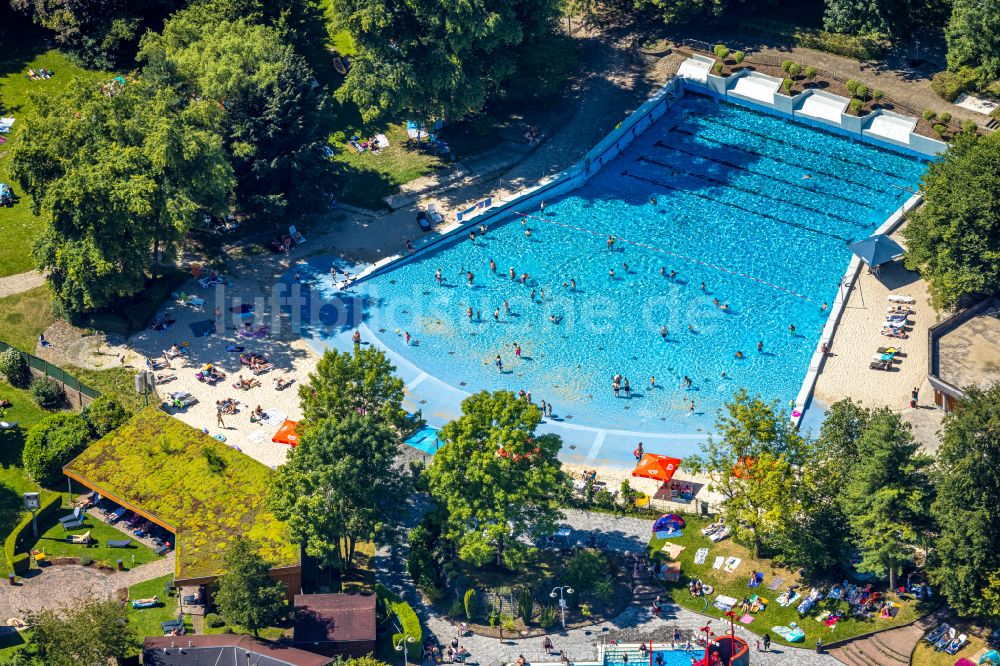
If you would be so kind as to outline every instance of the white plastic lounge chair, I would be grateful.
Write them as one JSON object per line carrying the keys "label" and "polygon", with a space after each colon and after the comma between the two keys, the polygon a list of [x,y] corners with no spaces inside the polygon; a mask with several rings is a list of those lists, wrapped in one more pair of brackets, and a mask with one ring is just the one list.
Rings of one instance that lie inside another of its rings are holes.
{"label": "white plastic lounge chair", "polygon": [[911,304],[915,303],[915,299],[913,297],[904,295],[890,294],[887,298],[888,302],[895,303]]}
{"label": "white plastic lounge chair", "polygon": [[92,532],[88,531],[84,533],[79,535],[70,535],[67,537],[67,541],[74,544],[89,544],[91,537],[91,533]]}
{"label": "white plastic lounge chair", "polygon": [[436,224],[438,224],[444,221],[443,215],[438,211],[435,202],[427,205],[427,211],[432,221]]}

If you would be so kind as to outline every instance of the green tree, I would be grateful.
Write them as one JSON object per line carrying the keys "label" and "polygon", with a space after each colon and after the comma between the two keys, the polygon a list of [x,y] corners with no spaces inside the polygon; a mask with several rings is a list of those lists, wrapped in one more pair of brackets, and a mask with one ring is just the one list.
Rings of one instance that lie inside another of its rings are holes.
{"label": "green tree", "polygon": [[510,392],[503,391],[494,393],[482,392],[466,398],[462,404],[462,416],[446,425],[439,435],[445,443],[436,454],[427,472],[431,496],[446,511],[444,535],[458,545],[458,558],[480,566],[492,560],[511,568],[522,562],[527,549],[522,541],[524,537],[533,539],[553,532],[560,516],[559,502],[568,482],[556,457],[563,443],[558,436],[549,434],[536,436],[534,431],[542,419],[538,408]]}
{"label": "green tree", "polygon": [[270,25],[256,2],[200,2],[174,15],[164,26],[162,34],[148,33],[142,40],[139,58],[144,64],[143,77],[176,90],[186,98],[208,101],[216,108],[215,118],[236,178],[236,193],[239,204],[250,211],[278,219],[323,209],[329,200],[327,188],[334,167],[325,152],[332,118],[328,95],[318,84],[306,60],[294,50],[282,29]]}
{"label": "green tree", "polygon": [[302,542],[309,556],[339,563],[345,572],[352,566],[355,550],[359,540],[383,543],[394,528],[393,523],[408,496],[409,478],[407,470],[396,461],[399,438],[397,432],[376,416],[353,413],[343,417],[324,419],[305,428],[297,447],[290,452],[288,462],[278,469],[272,502],[279,518],[287,521],[292,533]]}
{"label": "green tree", "polygon": [[11,385],[16,387],[23,388],[29,385],[31,378],[30,370],[26,359],[19,350],[11,347],[0,353],[0,372]]}
{"label": "green tree", "polygon": [[116,429],[128,420],[133,415],[125,409],[117,399],[106,395],[102,395],[95,399],[85,408],[81,414],[87,421],[95,438],[101,438]]}
{"label": "green tree", "polygon": [[929,0],[825,0],[824,28],[833,32],[876,37],[886,35],[899,39],[905,39],[913,31],[919,29],[941,29],[947,19],[948,3]]}
{"label": "green tree", "polygon": [[841,497],[842,509],[848,520],[856,547],[862,558],[857,570],[880,576],[888,575],[890,588],[895,588],[897,574],[901,566],[911,560],[929,525],[929,510],[933,494],[928,474],[931,459],[919,453],[908,424],[902,421],[899,415],[884,408],[874,412],[857,442],[857,456],[853,459]]}
{"label": "green tree", "polygon": [[716,424],[717,436],[710,437],[702,445],[700,453],[684,462],[687,468],[707,474],[710,479],[710,488],[724,497],[722,507],[725,521],[733,531],[735,539],[751,548],[755,558],[760,557],[766,548],[775,544],[781,531],[788,525],[788,518],[798,510],[798,498],[808,452],[805,441],[794,429],[784,412],[741,389],[720,412]]}
{"label": "green tree", "polygon": [[22,461],[25,471],[38,483],[46,487],[53,487],[62,479],[62,467],[86,449],[90,442],[90,429],[86,420],[76,414],[58,413],[41,420],[28,430],[22,454]]}
{"label": "green tree", "polygon": [[77,666],[81,664],[104,664],[126,658],[136,650],[137,644],[136,638],[127,621],[127,614],[124,605],[114,600],[85,599],[61,608],[26,613],[25,621],[29,628],[26,653],[47,666]]}
{"label": "green tree", "polygon": [[993,79],[1000,76],[1000,0],[954,0],[951,4],[951,16],[945,32],[948,47],[947,52],[948,68],[956,71],[964,65],[981,68],[984,78]]}
{"label": "green tree", "polygon": [[215,596],[215,602],[221,615],[229,625],[238,624],[248,629],[258,637],[260,629],[271,625],[285,608],[285,585],[271,579],[269,573],[271,566],[259,553],[256,542],[240,536],[230,543],[224,556],[225,572],[218,579],[218,590]]}
{"label": "green tree", "polygon": [[906,265],[912,269],[918,269],[928,282],[933,296],[938,303],[947,307],[953,307],[973,298],[1000,293],[1000,158],[1000,134],[977,136],[963,133],[956,137],[942,160],[932,163],[923,180],[924,203],[909,216],[909,223],[903,231],[907,244]]}
{"label": "green tree", "polygon": [[1000,617],[1000,518],[995,507],[1000,506],[1000,383],[985,389],[970,387],[956,409],[945,417],[941,447],[938,453],[935,478],[937,495],[930,511],[940,531],[929,561],[931,578],[951,609],[963,616]]}
{"label": "green tree", "polygon": [[172,255],[175,243],[204,213],[224,211],[233,179],[219,137],[204,123],[213,113],[205,101],[185,101],[173,92],[138,83],[113,86],[77,81],[63,92],[37,98],[25,128],[11,152],[11,173],[31,196],[34,210],[41,213],[47,225],[33,248],[37,266],[46,271],[54,296],[68,314],[104,307],[118,297],[131,295],[144,287],[148,268],[155,279],[158,262]]}
{"label": "green tree", "polygon": [[401,405],[404,395],[404,382],[395,375],[395,368],[382,352],[373,347],[357,348],[352,353],[327,350],[307,380],[300,386],[299,393],[303,411],[303,419],[307,425],[327,419],[341,420],[358,413],[376,416],[383,422],[399,426],[403,425],[406,415]]}
{"label": "green tree", "polygon": [[358,106],[365,121],[397,118],[407,114],[418,119],[459,118],[482,109],[491,95],[502,90],[517,69],[520,55],[527,53],[550,33],[558,11],[558,0],[434,0],[428,3],[409,0],[332,0],[333,12],[337,19],[354,37],[357,50],[351,69],[337,95],[341,101],[350,101]]}

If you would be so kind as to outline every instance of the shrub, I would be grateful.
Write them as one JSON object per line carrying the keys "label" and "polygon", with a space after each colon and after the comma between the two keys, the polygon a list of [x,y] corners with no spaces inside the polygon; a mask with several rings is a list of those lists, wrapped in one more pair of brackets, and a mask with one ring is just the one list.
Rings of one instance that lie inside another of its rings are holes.
{"label": "shrub", "polygon": [[491,627],[495,627],[498,625],[500,616],[496,610],[491,610],[488,616],[488,622]]}
{"label": "shrub", "polygon": [[724,66],[721,61],[716,61],[712,68],[712,73],[718,76],[722,74]]}
{"label": "shrub", "polygon": [[858,99],[865,101],[868,95],[869,90],[868,90],[867,86],[862,85],[858,85],[856,89],[855,93]]}
{"label": "shrub", "polygon": [[860,82],[854,79],[850,79],[846,82],[845,86],[850,94],[853,96],[857,96],[857,89],[860,84]]}
{"label": "shrub", "polygon": [[818,50],[859,60],[874,60],[880,58],[887,45],[885,40],[867,36],[859,36],[823,31],[796,31],[795,42],[797,46]]}
{"label": "shrub", "polygon": [[726,46],[722,44],[716,44],[713,49],[713,51],[717,58],[723,61],[727,58],[730,52]]}
{"label": "shrub", "polygon": [[376,594],[387,614],[396,618],[401,628],[401,632],[392,634],[392,644],[397,645],[408,634],[413,637],[415,644],[422,645],[422,628],[418,617],[410,605],[405,602],[397,595],[381,584],[376,584]]}
{"label": "shrub", "polygon": [[603,604],[609,604],[613,598],[614,592],[614,584],[611,576],[607,576],[597,581],[594,587],[594,594]]}
{"label": "shrub", "polygon": [[95,399],[81,414],[87,421],[95,438],[101,438],[119,427],[132,416],[130,412],[124,408],[118,400],[110,396],[102,395]]}
{"label": "shrub", "polygon": [[786,77],[782,82],[782,88],[787,96],[791,93],[793,86],[793,82],[791,79]]}
{"label": "shrub", "polygon": [[614,501],[614,497],[607,489],[602,488],[594,494],[594,504],[599,507],[610,509],[614,508],[615,503]]}
{"label": "shrub", "polygon": [[937,115],[934,111],[930,109],[923,110],[923,118],[928,121],[932,121]]}
{"label": "shrub", "polygon": [[26,359],[19,350],[13,348],[9,348],[0,354],[0,372],[12,386],[22,388],[27,387],[30,381],[30,370]]}
{"label": "shrub", "polygon": [[578,592],[588,592],[593,590],[597,581],[606,576],[608,571],[607,560],[599,553],[589,550],[578,550],[567,563],[563,578],[567,584]]}
{"label": "shrub", "polygon": [[786,60],[782,63],[781,67],[784,72],[788,73],[790,68],[795,64],[792,60]]}
{"label": "shrub", "polygon": [[732,53],[732,58],[736,64],[741,64],[745,59],[746,55],[744,51],[738,50]]}
{"label": "shrub", "polygon": [[59,383],[48,377],[42,377],[33,381],[30,386],[29,391],[33,399],[38,406],[45,408],[52,408],[62,403],[64,399],[64,393]]}
{"label": "shrub", "polygon": [[90,556],[84,555],[79,558],[79,564],[82,566],[89,566],[93,564],[94,560]]}
{"label": "shrub", "polygon": [[500,617],[500,625],[503,630],[509,632],[513,632],[515,629],[515,617],[510,614],[502,614]]}
{"label": "shrub", "polygon": [[217,614],[213,613],[208,613],[205,617],[205,623],[208,627],[213,628],[219,628],[224,627],[226,623],[224,619]]}
{"label": "shrub", "polygon": [[816,67],[812,66],[807,66],[804,70],[804,74],[807,79],[811,81],[818,75],[818,71]]}
{"label": "shrub", "polygon": [[950,123],[952,119],[951,113],[945,112],[940,114],[939,118],[942,124],[946,125]]}
{"label": "shrub", "polygon": [[532,614],[534,603],[530,588],[525,587],[521,589],[518,600],[518,611],[521,618],[525,625],[531,624]]}
{"label": "shrub", "polygon": [[629,479],[623,479],[620,486],[620,496],[624,504],[628,507],[634,506],[636,500],[643,497],[643,493],[632,488],[628,480]]}
{"label": "shrub", "polygon": [[225,471],[227,465],[225,459],[213,448],[207,446],[201,451],[204,457],[209,471],[218,475]]}
{"label": "shrub", "polygon": [[962,120],[962,131],[969,133],[976,133],[978,129],[977,125],[974,121],[968,120]]}
{"label": "shrub", "polygon": [[478,600],[476,590],[470,587],[465,593],[463,601],[464,609],[467,621],[471,622],[478,614]]}
{"label": "shrub", "polygon": [[592,613],[590,605],[586,603],[580,604],[581,615],[586,618],[591,617]]}
{"label": "shrub", "polygon": [[939,136],[943,139],[947,131],[947,127],[942,124],[938,123],[933,125],[933,129]]}
{"label": "shrub", "polygon": [[859,99],[853,98],[849,101],[848,109],[848,113],[854,115],[859,115],[862,107],[862,103]]}
{"label": "shrub", "polygon": [[976,87],[978,76],[975,69],[968,67],[963,67],[956,71],[946,70],[938,73],[931,79],[931,88],[938,95],[949,102],[953,102],[962,94]]}
{"label": "shrub", "polygon": [[22,462],[26,472],[38,483],[48,488],[61,481],[61,468],[85,449],[90,442],[90,429],[85,420],[76,414],[61,413],[52,415],[37,423],[28,430],[22,454]]}
{"label": "shrub", "polygon": [[543,606],[540,611],[539,618],[539,626],[543,629],[547,630],[556,624],[557,618],[557,612],[552,606]]}
{"label": "shrub", "polygon": [[456,597],[453,601],[449,608],[448,615],[451,618],[455,618],[460,617],[463,613],[463,604],[461,599]]}
{"label": "shrub", "polygon": [[796,63],[792,63],[789,67],[787,71],[789,75],[793,78],[797,77],[801,74],[802,70],[802,66]]}
{"label": "shrub", "polygon": [[875,102],[879,102],[883,99],[884,95],[884,91],[880,89],[876,89],[872,91],[872,97]]}

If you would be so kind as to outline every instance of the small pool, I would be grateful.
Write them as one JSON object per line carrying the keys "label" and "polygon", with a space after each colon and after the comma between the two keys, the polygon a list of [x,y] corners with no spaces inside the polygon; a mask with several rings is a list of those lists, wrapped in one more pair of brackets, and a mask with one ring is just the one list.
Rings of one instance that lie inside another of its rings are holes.
{"label": "small pool", "polygon": [[410,436],[404,443],[429,455],[434,455],[443,443],[437,436],[438,430],[430,426],[426,426]]}
{"label": "small pool", "polygon": [[[656,661],[657,655],[662,655],[664,666],[691,666],[692,658],[699,660],[704,656],[703,651],[687,650],[682,649],[664,650],[656,649],[653,653],[653,664],[656,666]],[[605,660],[605,666],[649,666],[650,662],[648,656],[645,660],[639,661],[632,661],[626,662]]]}

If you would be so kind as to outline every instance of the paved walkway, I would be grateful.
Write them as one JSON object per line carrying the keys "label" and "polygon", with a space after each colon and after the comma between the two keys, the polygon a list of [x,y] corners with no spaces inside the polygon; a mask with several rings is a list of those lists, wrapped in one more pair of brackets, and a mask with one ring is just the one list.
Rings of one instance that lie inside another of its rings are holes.
{"label": "paved walkway", "polygon": [[[630,606],[614,620],[589,627],[555,632],[551,637],[556,649],[563,650],[572,661],[595,661],[598,655],[597,646],[604,634],[615,631],[668,643],[674,627],[684,630],[696,630],[705,625],[706,617],[675,605],[667,605],[659,617],[653,616],[646,604]],[[456,626],[426,605],[405,570],[407,547],[403,546],[380,549],[376,556],[375,564],[380,582],[399,594],[412,605],[426,627],[444,645],[458,633]],[[610,514],[572,510],[567,510],[563,524],[574,530],[571,539],[596,529],[608,538],[607,548],[620,551],[641,549],[648,542],[650,521],[636,518],[616,517]],[[470,661],[483,666],[496,666],[514,661],[522,653],[530,662],[545,661],[540,630],[536,630],[534,636],[502,640],[475,635],[461,638],[460,642],[472,655]],[[758,665],[794,664],[798,666],[831,666],[838,663],[833,657],[798,648],[775,646],[770,653],[753,653],[753,664]],[[737,626],[737,635],[747,640],[752,647],[759,637]],[[714,624],[718,629],[722,625],[717,619]]]}
{"label": "paved walkway", "polygon": [[172,555],[134,568],[125,572],[106,574],[95,568],[72,565],[52,565],[43,570],[33,569],[34,575],[24,578],[16,586],[0,585],[0,623],[11,617],[23,618],[25,612],[61,608],[83,599],[111,599],[116,590],[173,573],[174,569],[174,559]]}
{"label": "paved walkway", "polygon": [[41,286],[44,282],[44,278],[43,274],[35,270],[31,270],[25,272],[0,278],[0,298],[2,298],[20,293]]}

